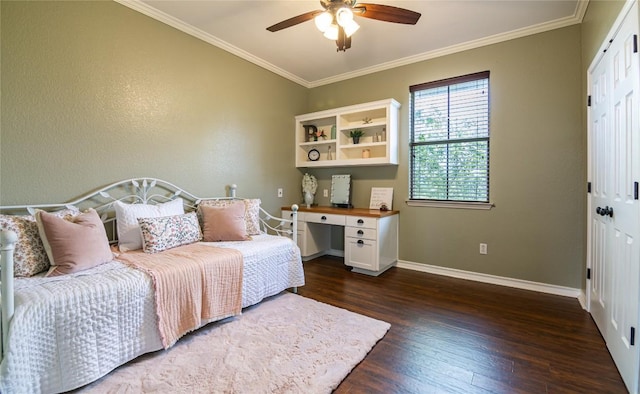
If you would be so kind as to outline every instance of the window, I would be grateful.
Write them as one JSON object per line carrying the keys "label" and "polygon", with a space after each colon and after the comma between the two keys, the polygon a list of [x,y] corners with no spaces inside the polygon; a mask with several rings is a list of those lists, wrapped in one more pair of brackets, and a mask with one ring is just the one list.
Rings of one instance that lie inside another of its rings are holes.
{"label": "window", "polygon": [[411,86],[410,189],[410,202],[431,201],[485,203],[489,203],[489,71]]}

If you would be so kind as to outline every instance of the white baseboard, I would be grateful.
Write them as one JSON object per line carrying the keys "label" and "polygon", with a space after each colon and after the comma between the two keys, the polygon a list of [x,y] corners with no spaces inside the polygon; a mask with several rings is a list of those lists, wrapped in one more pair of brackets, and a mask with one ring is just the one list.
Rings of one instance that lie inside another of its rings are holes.
{"label": "white baseboard", "polygon": [[396,264],[397,267],[407,269],[468,280],[534,291],[575,298],[577,298],[583,306],[584,299],[581,300],[584,294],[581,289],[572,288],[523,280],[461,270],[424,264],[400,260]]}
{"label": "white baseboard", "polygon": [[581,306],[584,310],[589,311],[589,308],[587,304],[587,299],[584,290],[580,290],[580,293],[578,297],[578,300]]}

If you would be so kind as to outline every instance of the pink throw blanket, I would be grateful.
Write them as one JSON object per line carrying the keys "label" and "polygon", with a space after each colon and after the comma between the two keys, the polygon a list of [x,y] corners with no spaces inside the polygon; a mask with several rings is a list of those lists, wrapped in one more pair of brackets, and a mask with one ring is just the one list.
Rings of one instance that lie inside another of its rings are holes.
{"label": "pink throw blanket", "polygon": [[183,335],[199,327],[204,323],[240,314],[242,303],[243,254],[234,249],[210,247],[196,243],[179,247],[154,254],[148,254],[141,251],[132,251],[119,254],[117,260],[146,273],[152,278],[155,292],[156,310],[160,335],[165,349],[169,348]]}

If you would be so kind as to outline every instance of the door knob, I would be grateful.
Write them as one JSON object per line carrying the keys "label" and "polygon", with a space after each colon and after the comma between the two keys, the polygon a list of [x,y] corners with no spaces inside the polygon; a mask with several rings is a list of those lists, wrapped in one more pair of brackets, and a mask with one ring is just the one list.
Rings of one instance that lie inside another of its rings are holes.
{"label": "door knob", "polygon": [[598,207],[596,209],[596,213],[602,216],[606,216],[613,217],[613,208],[611,207],[605,206],[604,208]]}

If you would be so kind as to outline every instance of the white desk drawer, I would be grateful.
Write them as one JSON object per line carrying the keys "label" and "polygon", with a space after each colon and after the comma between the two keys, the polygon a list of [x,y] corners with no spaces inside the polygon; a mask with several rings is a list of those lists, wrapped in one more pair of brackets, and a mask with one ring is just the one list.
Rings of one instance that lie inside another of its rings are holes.
{"label": "white desk drawer", "polygon": [[375,229],[361,228],[351,227],[347,226],[345,229],[345,237],[351,237],[355,239],[364,239],[377,240],[377,232]]}
{"label": "white desk drawer", "polygon": [[345,226],[345,219],[344,215],[335,215],[331,214],[315,213],[305,212],[304,221],[310,223],[318,223]]}
{"label": "white desk drawer", "polygon": [[345,264],[349,266],[374,271],[378,270],[378,261],[377,242],[369,240],[355,239],[349,237],[345,239]]}
{"label": "white desk drawer", "polygon": [[[283,210],[281,212],[281,216],[284,220],[285,219],[291,220],[293,216],[293,211]],[[293,227],[292,223],[288,223],[284,226],[287,228],[291,228]],[[301,220],[300,217],[300,213],[299,211],[297,216],[298,218],[298,222],[302,221]]]}
{"label": "white desk drawer", "polygon": [[349,226],[355,227],[375,229],[377,228],[376,224],[377,218],[362,217],[352,216],[347,216],[346,221],[346,225]]}

